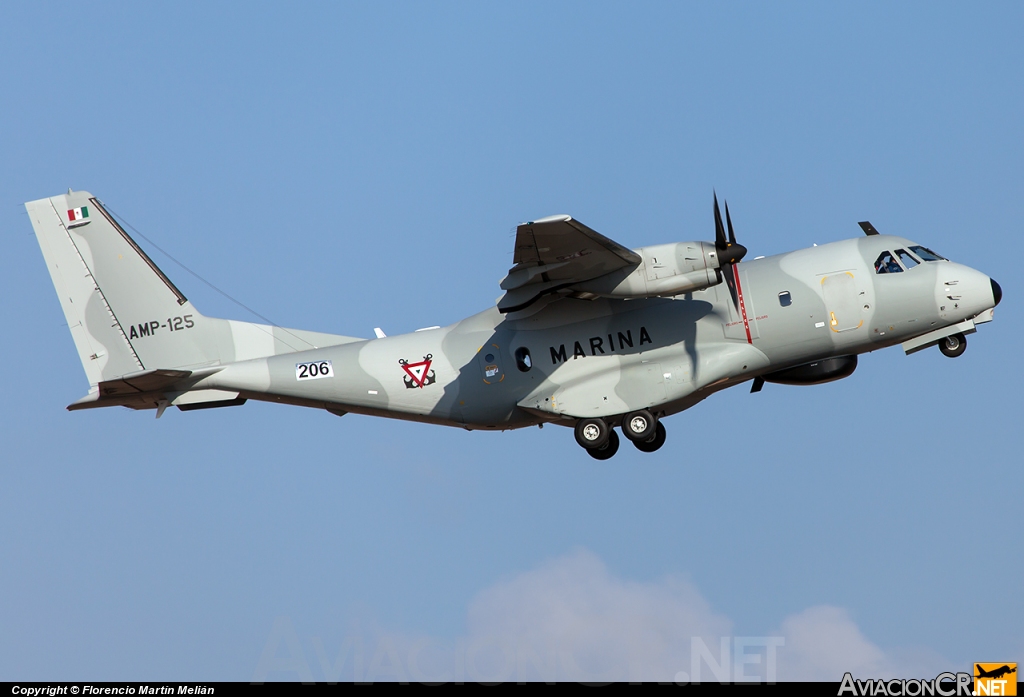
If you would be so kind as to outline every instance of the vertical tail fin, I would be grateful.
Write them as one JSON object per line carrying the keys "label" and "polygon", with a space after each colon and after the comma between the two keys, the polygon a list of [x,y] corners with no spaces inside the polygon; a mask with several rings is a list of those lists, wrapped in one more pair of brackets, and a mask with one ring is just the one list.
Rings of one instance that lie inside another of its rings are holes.
{"label": "vertical tail fin", "polygon": [[219,361],[217,345],[202,328],[204,319],[167,277],[89,192],[70,192],[64,195],[28,202],[26,206],[86,373],[91,384],[147,369],[210,365]]}
{"label": "vertical tail fin", "polygon": [[203,317],[94,196],[85,191],[65,194],[25,204],[90,384],[95,385],[145,371],[172,373],[177,369],[190,369],[362,340],[354,338]]}

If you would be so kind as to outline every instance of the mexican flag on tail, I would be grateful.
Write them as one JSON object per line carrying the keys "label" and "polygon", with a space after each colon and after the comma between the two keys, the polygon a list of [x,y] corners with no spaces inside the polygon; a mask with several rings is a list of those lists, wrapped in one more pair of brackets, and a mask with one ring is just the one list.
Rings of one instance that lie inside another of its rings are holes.
{"label": "mexican flag on tail", "polygon": [[68,220],[71,222],[80,221],[89,217],[89,211],[87,205],[79,208],[71,209],[67,210]]}

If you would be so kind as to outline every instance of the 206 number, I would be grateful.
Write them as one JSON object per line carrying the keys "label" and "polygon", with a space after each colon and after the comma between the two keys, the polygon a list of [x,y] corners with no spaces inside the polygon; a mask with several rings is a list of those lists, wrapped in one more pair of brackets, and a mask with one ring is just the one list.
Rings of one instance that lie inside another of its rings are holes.
{"label": "206 number", "polygon": [[333,369],[331,361],[316,361],[296,364],[296,380],[305,380],[332,377],[334,376]]}

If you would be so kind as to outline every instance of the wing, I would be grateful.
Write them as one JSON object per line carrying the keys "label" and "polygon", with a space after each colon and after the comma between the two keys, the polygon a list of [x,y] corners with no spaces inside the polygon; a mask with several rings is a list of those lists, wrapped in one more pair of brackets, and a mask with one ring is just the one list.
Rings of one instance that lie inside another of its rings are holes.
{"label": "wing", "polygon": [[544,294],[559,291],[621,269],[634,269],[643,261],[639,255],[566,215],[559,215],[521,224],[517,229],[514,257],[515,265],[499,286],[507,292],[498,302],[499,311],[505,313],[523,309]]}

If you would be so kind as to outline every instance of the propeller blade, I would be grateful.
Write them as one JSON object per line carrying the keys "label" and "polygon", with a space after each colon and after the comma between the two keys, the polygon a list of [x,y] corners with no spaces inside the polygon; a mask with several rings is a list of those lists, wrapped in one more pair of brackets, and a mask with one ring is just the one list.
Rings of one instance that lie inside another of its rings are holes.
{"label": "propeller blade", "polygon": [[717,252],[719,275],[729,290],[734,307],[739,313],[739,296],[734,264],[738,263],[745,255],[747,251],[745,247],[737,242],[727,201],[725,203],[726,221],[728,225],[728,236],[726,232],[726,227],[723,223],[716,191],[714,197],[714,209],[716,229],[716,239],[715,244]]}
{"label": "propeller blade", "polygon": [[716,239],[715,244],[718,254],[720,268],[727,264],[739,262],[748,251],[745,247],[737,243],[727,203],[725,203],[726,217],[728,224],[728,237],[723,222],[717,196],[714,192],[714,209],[716,229]]}
{"label": "propeller blade", "polygon": [[726,266],[722,271],[723,280],[729,291],[733,306],[736,312],[739,313],[739,301],[738,290],[734,276],[735,266]]}
{"label": "propeller blade", "polygon": [[714,212],[716,228],[716,248],[720,250],[725,250],[728,245],[716,193],[714,193]]}

